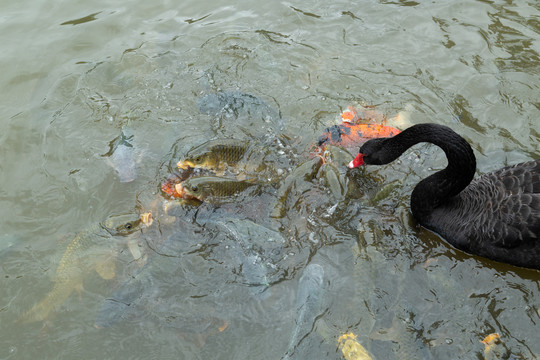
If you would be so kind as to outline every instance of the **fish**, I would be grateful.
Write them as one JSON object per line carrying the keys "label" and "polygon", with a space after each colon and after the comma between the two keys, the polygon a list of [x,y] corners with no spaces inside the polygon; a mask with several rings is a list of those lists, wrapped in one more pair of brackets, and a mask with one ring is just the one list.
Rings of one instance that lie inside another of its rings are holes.
{"label": "fish", "polygon": [[341,335],[338,339],[338,348],[342,351],[343,355],[346,360],[372,360],[372,358],[368,351],[356,340],[356,336],[353,332]]}
{"label": "fish", "polygon": [[225,165],[234,166],[244,157],[249,147],[249,142],[233,139],[218,139],[208,141],[188,151],[184,159],[178,162],[177,165],[180,169],[195,168],[201,168],[213,170],[223,170]]}
{"label": "fish", "polygon": [[137,167],[135,157],[135,150],[133,144],[134,135],[126,136],[126,131],[122,130],[120,135],[113,139],[109,144],[110,148],[109,151],[101,156],[108,157],[111,165],[114,169],[119,178],[119,182],[125,183],[133,181],[137,178]]}
{"label": "fish", "polygon": [[169,197],[173,199],[177,199],[182,197],[175,189],[176,186],[193,174],[193,168],[188,168],[184,170],[176,170],[171,173],[161,184],[161,191]]}
{"label": "fish", "polygon": [[115,277],[115,245],[111,238],[117,236],[126,236],[135,232],[142,228],[147,220],[143,217],[132,215],[123,215],[111,216],[104,221],[90,226],[77,234],[67,247],[58,265],[53,289],[39,302],[20,317],[17,321],[21,323],[26,323],[46,320],[52,311],[59,306],[70,296],[73,291],[82,292],[83,277],[90,271],[95,270],[104,280],[109,280]]}
{"label": "fish", "polygon": [[255,179],[244,180],[242,181],[234,179],[214,176],[196,176],[188,179],[179,184],[176,185],[176,192],[186,199],[196,199],[200,201],[216,201],[231,197],[255,185]]}
{"label": "fish", "polygon": [[[189,244],[193,241],[198,242],[203,240],[204,236],[199,225],[179,219],[177,220],[178,232],[172,235],[161,245],[156,250],[154,256],[150,257],[147,263],[127,280],[121,284],[103,300],[95,320],[94,326],[99,329],[108,328],[125,321],[134,321],[141,326],[148,322],[156,322],[161,326],[177,330],[182,338],[195,343],[199,347],[203,345],[205,337],[224,331],[229,324],[213,312],[212,304],[193,303],[189,302],[198,295],[199,289],[192,283],[196,278],[185,279],[186,272],[193,276],[194,264],[202,265],[207,262],[197,253],[193,254]],[[204,270],[200,277],[208,278],[208,272]]]}
{"label": "fish", "polygon": [[295,195],[301,194],[305,191],[307,187],[312,187],[311,181],[314,179],[324,162],[322,158],[317,156],[301,164],[287,176],[277,191],[277,198],[271,213],[270,217],[277,219],[283,218],[286,214],[288,199],[292,197],[293,190]]}
{"label": "fish", "polygon": [[391,328],[385,329],[378,329],[369,336],[372,340],[391,341],[398,344],[398,348],[394,349],[397,359],[402,360],[419,359],[432,360],[433,356],[430,351],[428,346],[420,336],[419,332],[414,322],[414,315],[410,309],[410,305],[404,302],[397,305]]}
{"label": "fish", "polygon": [[280,133],[284,126],[284,120],[279,110],[276,109],[267,102],[259,97],[248,93],[233,90],[207,94],[199,98],[197,102],[198,109],[202,114],[206,114],[213,117],[215,131],[216,130],[228,132],[233,136],[240,133],[246,135],[250,138],[262,138],[266,136],[274,136]]}
{"label": "fish", "polygon": [[319,147],[326,144],[337,146],[341,146],[347,149],[355,149],[362,144],[372,138],[390,137],[402,132],[394,127],[377,124],[353,124],[345,121],[340,124],[329,127],[324,130],[323,134],[319,136],[317,144]]}
{"label": "fish", "polygon": [[260,299],[264,298],[269,294],[265,291],[274,283],[283,279],[284,275],[283,269],[278,266],[282,258],[283,248],[287,242],[283,236],[277,231],[254,222],[248,219],[222,218],[218,220],[211,219],[205,220],[198,217],[198,222],[204,224],[205,231],[213,231],[217,234],[214,240],[222,244],[230,244],[224,255],[228,262],[228,266],[235,266],[233,272],[239,275],[237,282],[244,284],[249,288],[250,293]]}
{"label": "fish", "polygon": [[500,335],[497,333],[492,333],[485,337],[481,342],[485,345],[484,352],[484,360],[497,360],[510,359],[511,354],[510,352],[500,338]]}
{"label": "fish", "polygon": [[[248,219],[221,216],[205,218],[197,217],[197,223],[181,219],[177,220],[178,231],[166,240],[144,266],[129,279],[115,289],[102,303],[94,325],[99,328],[111,327],[122,321],[141,323],[148,320],[186,333],[216,334],[216,322],[206,328],[192,326],[193,320],[200,319],[219,318],[223,312],[213,308],[224,305],[228,308],[227,302],[224,298],[226,290],[211,291],[203,300],[200,296],[201,290],[197,284],[213,280],[227,283],[234,294],[243,289],[257,301],[264,300],[271,289],[267,288],[285,279],[288,272],[279,264],[283,257],[282,249],[286,243],[286,239],[277,231],[258,224]],[[217,332],[222,332],[223,325],[223,321]],[[194,303],[192,299],[200,299]]]}
{"label": "fish", "polygon": [[309,264],[304,270],[299,281],[296,304],[296,325],[294,329],[290,340],[288,349],[283,359],[290,359],[293,354],[299,345],[312,330],[317,317],[321,315],[322,307],[322,301],[324,293],[324,270],[322,266],[318,264]]}

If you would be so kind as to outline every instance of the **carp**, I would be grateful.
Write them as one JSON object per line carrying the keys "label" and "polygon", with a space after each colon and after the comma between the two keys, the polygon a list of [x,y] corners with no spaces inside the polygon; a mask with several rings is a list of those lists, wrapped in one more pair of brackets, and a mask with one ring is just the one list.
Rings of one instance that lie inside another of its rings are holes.
{"label": "carp", "polygon": [[80,293],[83,288],[83,278],[89,271],[94,270],[104,279],[109,280],[115,277],[115,244],[110,237],[117,236],[126,236],[135,232],[145,226],[148,220],[147,213],[142,216],[128,215],[111,216],[101,223],[94,224],[77,234],[67,247],[56,270],[56,276],[53,289],[42,299],[16,321],[24,323],[46,320],[51,312],[65,301],[75,289]]}
{"label": "carp", "polygon": [[214,201],[233,196],[257,184],[252,180],[244,180],[242,181],[234,179],[212,176],[200,176],[196,177],[192,177],[176,185],[176,192],[186,199],[196,199],[200,201]]}
{"label": "carp", "polygon": [[225,165],[236,166],[242,159],[245,155],[249,147],[249,143],[243,140],[229,139],[216,139],[204,143],[188,151],[184,160],[178,162],[177,166],[182,169],[193,168],[201,168],[215,170],[224,170]]}

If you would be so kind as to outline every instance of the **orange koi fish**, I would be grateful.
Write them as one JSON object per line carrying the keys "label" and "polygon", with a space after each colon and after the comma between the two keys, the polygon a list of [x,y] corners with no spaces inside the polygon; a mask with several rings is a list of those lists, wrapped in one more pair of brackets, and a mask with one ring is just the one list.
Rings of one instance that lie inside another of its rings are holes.
{"label": "orange koi fish", "polygon": [[322,135],[318,138],[318,146],[329,144],[331,145],[344,147],[344,148],[356,151],[359,146],[368,140],[373,138],[390,137],[400,133],[400,130],[390,126],[375,124],[354,124],[345,121],[340,124],[326,128]]}

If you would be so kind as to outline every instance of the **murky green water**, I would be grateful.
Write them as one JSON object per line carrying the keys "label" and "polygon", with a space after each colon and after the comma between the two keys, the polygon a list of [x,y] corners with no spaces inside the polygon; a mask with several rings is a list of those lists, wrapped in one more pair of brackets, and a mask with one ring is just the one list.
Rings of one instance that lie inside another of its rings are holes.
{"label": "murky green water", "polygon": [[[352,104],[374,105],[390,118],[399,113],[413,123],[432,121],[452,127],[470,142],[477,156],[479,174],[520,161],[538,158],[540,130],[540,7],[536,1],[489,1],[233,2],[62,2],[57,0],[39,5],[26,1],[0,3],[1,70],[0,131],[0,265],[2,282],[0,296],[0,358],[280,359],[287,351],[296,323],[296,294],[301,274],[309,263],[322,265],[325,280],[311,324],[291,355],[299,359],[342,359],[336,340],[342,333],[353,332],[376,359],[428,358],[441,359],[482,359],[482,338],[497,331],[513,353],[528,359],[539,358],[540,273],[496,263],[459,252],[413,222],[408,205],[410,191],[420,179],[446,162],[436,147],[418,146],[395,164],[347,175],[350,191],[344,200],[330,193],[323,174],[312,181],[301,180],[284,217],[276,222],[266,216],[281,180],[306,159],[309,149],[324,128],[335,123],[341,111]],[[59,260],[76,233],[114,214],[156,209],[164,199],[158,187],[184,152],[208,139],[234,135],[225,118],[221,122],[197,109],[199,96],[223,90],[246,92],[264,100],[283,116],[288,145],[270,158],[282,168],[283,176],[259,192],[231,204],[179,208],[177,223],[158,217],[155,225],[134,237],[149,254],[172,235],[174,252],[149,278],[144,303],[112,327],[94,328],[102,302],[139,269],[123,242],[120,247],[115,279],[103,280],[95,271],[86,274],[82,293],[73,292],[44,322],[15,322],[52,289]],[[279,230],[285,241],[273,251],[270,287],[261,295],[247,285],[241,256],[229,240],[199,221],[215,221],[228,218],[251,218],[267,228]],[[138,179],[122,183],[104,155],[123,129],[132,133]],[[396,184],[383,196],[376,195],[390,183]],[[345,164],[338,163],[337,173],[345,177]]]}

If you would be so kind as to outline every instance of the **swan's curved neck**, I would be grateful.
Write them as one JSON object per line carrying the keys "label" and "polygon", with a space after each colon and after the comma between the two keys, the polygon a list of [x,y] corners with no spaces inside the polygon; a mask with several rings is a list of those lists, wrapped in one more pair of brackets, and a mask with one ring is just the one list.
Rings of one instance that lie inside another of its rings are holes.
{"label": "swan's curved neck", "polygon": [[476,168],[476,160],[472,149],[465,139],[446,126],[434,124],[418,124],[387,140],[396,152],[402,153],[413,145],[423,142],[427,142],[437,145],[445,152],[448,162],[447,167],[424,179],[416,186],[411,195],[411,210],[416,219],[421,222],[437,207],[466,188],[473,179]]}

